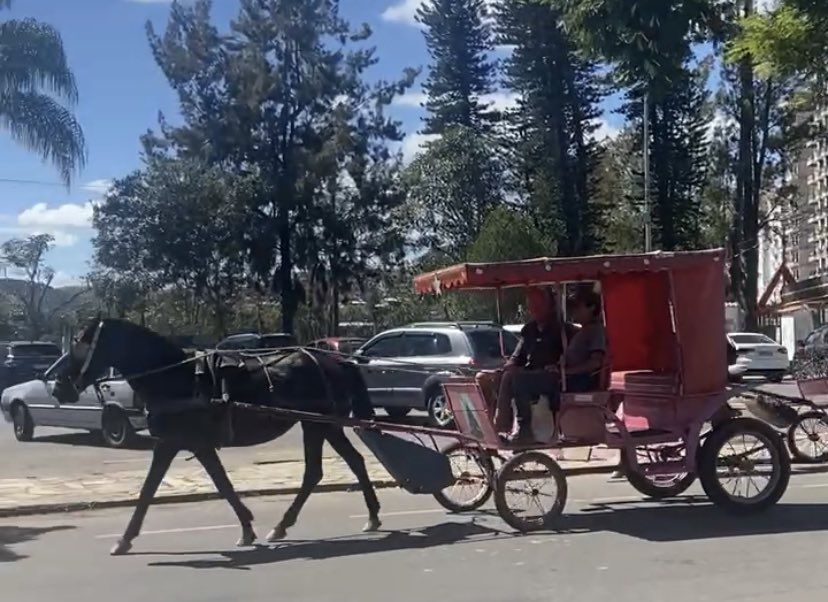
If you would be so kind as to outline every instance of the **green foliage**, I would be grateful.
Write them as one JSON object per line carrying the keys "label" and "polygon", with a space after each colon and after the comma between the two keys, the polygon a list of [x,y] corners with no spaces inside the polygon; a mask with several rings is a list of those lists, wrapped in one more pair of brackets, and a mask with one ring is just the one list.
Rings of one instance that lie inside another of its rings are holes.
{"label": "green foliage", "polygon": [[481,97],[493,91],[497,65],[487,57],[492,49],[490,27],[485,19],[487,15],[486,2],[482,0],[435,0],[421,5],[417,13],[417,21],[424,26],[424,37],[431,60],[428,77],[423,87],[428,97],[425,104],[427,112],[425,132],[431,134],[442,134],[457,125],[478,133],[488,131],[496,115]]}
{"label": "green foliage", "polygon": [[477,237],[489,212],[502,203],[501,185],[503,168],[493,155],[490,139],[481,137],[470,128],[455,126],[446,131],[440,139],[429,144],[425,152],[418,156],[408,168],[406,183],[409,191],[408,209],[413,227],[418,234],[417,244],[452,259],[459,259],[468,245]]}
{"label": "green foliage", "polygon": [[549,237],[540,232],[528,218],[504,207],[498,207],[489,214],[477,238],[469,247],[466,253],[466,259],[471,262],[485,262],[506,261],[526,259],[543,256],[550,256],[554,254],[549,241]]}
{"label": "green foliage", "polygon": [[635,128],[629,127],[620,132],[615,138],[606,142],[596,176],[596,204],[612,209],[607,213],[604,225],[603,237],[606,250],[616,253],[644,252],[644,218],[642,202],[642,162],[637,150],[639,146],[639,133]]}
{"label": "green foliage", "polygon": [[215,333],[223,334],[227,326],[228,303],[245,283],[243,233],[246,216],[243,208],[252,188],[246,180],[230,175],[215,167],[206,167],[198,162],[157,157],[150,160],[144,169],[116,182],[101,204],[96,208],[93,223],[98,232],[94,242],[97,264],[116,272],[138,286],[138,291],[146,290],[145,282],[160,288],[171,286],[190,291],[198,299],[202,299],[213,315]]}
{"label": "green foliage", "polygon": [[[85,142],[81,128],[69,109],[77,101],[77,90],[74,77],[68,65],[60,34],[50,25],[31,19],[3,21],[0,25],[0,124],[6,129],[14,140],[54,164],[66,185],[70,184],[73,174],[84,165],[86,156]],[[0,8],[8,7],[11,2],[5,2]]]}
{"label": "green foliage", "polygon": [[593,201],[595,190],[594,173],[600,158],[600,147],[593,137],[601,111],[602,90],[598,82],[596,65],[586,59],[577,49],[561,23],[561,11],[530,0],[504,0],[497,5],[498,42],[515,47],[505,66],[506,79],[511,89],[519,95],[518,107],[508,113],[510,161],[512,168],[512,187],[520,200],[544,231],[557,234],[558,254],[577,255],[595,251],[598,246],[602,208]]}
{"label": "green foliage", "polygon": [[[366,85],[364,75],[376,62],[375,51],[362,43],[371,35],[367,27],[353,29],[339,15],[336,0],[242,0],[229,36],[222,36],[211,22],[209,1],[199,0],[190,6],[174,3],[165,33],[160,37],[148,26],[153,55],[178,95],[184,124],[175,128],[162,121],[160,134],[146,137],[147,152],[200,158],[209,164],[253,177],[257,186],[244,205],[246,268],[263,292],[279,294],[284,331],[294,330],[294,317],[304,296],[301,273],[325,267],[328,271],[341,268],[332,281],[353,283],[351,269],[342,266],[341,251],[355,241],[353,236],[341,236],[349,211],[339,212],[339,203],[353,203],[353,194],[343,201],[343,187],[331,197],[331,187],[352,157],[364,162],[366,188],[357,184],[360,208],[350,215],[368,215],[386,193],[371,188],[378,180],[389,151],[380,148],[385,141],[402,139],[397,123],[385,116],[383,110],[411,84],[416,73],[410,70],[398,81]],[[316,245],[320,237],[331,237],[332,245]],[[384,249],[373,249],[368,255],[384,255]],[[369,243],[357,235],[364,252]]]}
{"label": "green foliage", "polygon": [[784,0],[779,8],[767,14],[754,14],[742,20],[740,33],[729,42],[726,58],[735,64],[749,57],[755,64],[758,72],[762,77],[800,75],[810,75],[825,82],[828,59],[828,38],[825,34],[828,29],[828,4],[820,0]]}

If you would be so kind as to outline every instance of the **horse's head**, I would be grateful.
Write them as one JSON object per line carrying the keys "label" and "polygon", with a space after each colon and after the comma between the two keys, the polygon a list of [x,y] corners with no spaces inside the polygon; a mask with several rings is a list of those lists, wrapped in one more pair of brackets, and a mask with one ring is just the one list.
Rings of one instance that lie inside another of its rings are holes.
{"label": "horse's head", "polygon": [[53,395],[62,403],[76,402],[79,397],[79,392],[84,390],[104,374],[108,367],[112,365],[102,337],[104,331],[105,321],[97,318],[92,320],[73,339],[68,356],[67,368],[57,377],[53,391]]}

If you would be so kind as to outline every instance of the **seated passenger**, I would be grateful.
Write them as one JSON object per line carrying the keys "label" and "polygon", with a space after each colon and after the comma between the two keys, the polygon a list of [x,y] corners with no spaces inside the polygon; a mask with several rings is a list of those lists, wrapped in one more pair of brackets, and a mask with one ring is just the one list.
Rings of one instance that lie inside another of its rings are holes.
{"label": "seated passenger", "polygon": [[606,337],[603,323],[601,319],[601,300],[598,294],[588,289],[583,289],[577,293],[572,303],[569,314],[574,321],[581,324],[581,328],[568,342],[564,356],[567,392],[580,392],[596,390],[600,387],[600,378],[606,355]]}

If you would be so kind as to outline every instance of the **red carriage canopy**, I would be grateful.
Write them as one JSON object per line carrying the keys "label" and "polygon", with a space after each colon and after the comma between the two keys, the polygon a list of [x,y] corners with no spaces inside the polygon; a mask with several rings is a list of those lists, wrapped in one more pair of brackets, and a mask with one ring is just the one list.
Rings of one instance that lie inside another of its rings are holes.
{"label": "red carriage canopy", "polygon": [[643,370],[679,374],[684,396],[723,391],[727,381],[727,370],[724,307],[725,301],[724,250],[718,249],[704,251],[597,256],[580,258],[541,258],[513,262],[460,264],[417,276],[414,280],[415,291],[422,294],[439,293],[447,290],[509,288],[582,281],[600,281],[613,371]]}

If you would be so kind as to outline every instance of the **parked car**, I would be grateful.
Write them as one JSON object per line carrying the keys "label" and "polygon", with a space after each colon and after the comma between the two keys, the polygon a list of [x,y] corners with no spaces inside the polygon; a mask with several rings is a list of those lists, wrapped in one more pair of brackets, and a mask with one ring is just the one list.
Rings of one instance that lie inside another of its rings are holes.
{"label": "parked car", "polygon": [[109,446],[118,448],[127,446],[133,441],[136,432],[147,428],[144,406],[126,381],[112,369],[108,375],[113,379],[100,384],[100,399],[93,386],[81,392],[77,403],[61,404],[52,394],[57,376],[67,366],[68,356],[64,355],[39,378],[6,388],[0,397],[0,410],[7,422],[13,422],[15,436],[20,441],[29,441],[33,438],[35,427],[42,426],[77,428],[101,433],[104,440]]}
{"label": "parked car", "polygon": [[780,382],[790,369],[790,362],[787,349],[769,337],[759,333],[727,333],[728,347],[728,365],[747,364],[742,374],[763,376],[774,382]]}
{"label": "parked car", "polygon": [[828,325],[823,325],[812,331],[797,347],[795,353],[795,357],[817,353],[818,354],[825,354],[828,350]]}
{"label": "parked car", "polygon": [[356,353],[364,374],[373,405],[384,409],[393,418],[405,417],[412,409],[423,409],[428,412],[431,423],[437,426],[447,426],[453,420],[440,383],[453,371],[460,369],[474,370],[497,368],[513,353],[518,341],[516,336],[491,322],[441,322],[437,323],[419,323],[381,333],[364,344]]}
{"label": "parked car", "polygon": [[293,335],[281,333],[265,334],[247,333],[230,335],[217,344],[216,349],[221,351],[240,350],[266,350],[297,346],[298,344],[296,339]]}
{"label": "parked car", "polygon": [[53,343],[41,342],[30,342],[19,341],[15,342],[0,343],[0,353],[4,353],[5,358],[0,368],[0,390],[13,385],[30,380],[41,374],[61,357],[62,353],[60,348]]}
{"label": "parked car", "polygon": [[308,347],[335,352],[345,355],[353,355],[360,347],[366,343],[366,339],[362,338],[348,337],[331,337],[313,341],[307,345]]}

